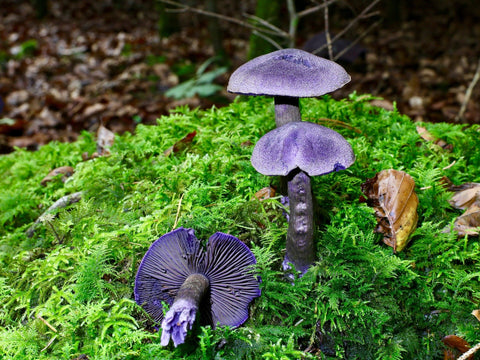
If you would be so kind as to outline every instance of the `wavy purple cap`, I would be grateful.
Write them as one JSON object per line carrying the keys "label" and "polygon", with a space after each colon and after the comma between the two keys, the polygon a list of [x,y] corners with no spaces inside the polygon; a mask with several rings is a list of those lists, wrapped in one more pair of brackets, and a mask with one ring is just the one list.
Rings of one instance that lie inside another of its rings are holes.
{"label": "wavy purple cap", "polygon": [[144,308],[157,323],[163,321],[163,301],[171,306],[180,287],[188,276],[194,273],[201,273],[209,279],[210,285],[210,297],[211,309],[199,309],[200,312],[209,312],[213,327],[217,324],[234,327],[240,326],[248,317],[248,305],[252,300],[260,295],[259,280],[251,271],[251,267],[256,263],[255,258],[247,246],[234,236],[218,232],[211,236],[207,244],[206,252],[202,249],[193,229],[186,229],[181,227],[162,236],[152,244],[142,260],[136,275],[134,294],[136,302]]}
{"label": "wavy purple cap", "polygon": [[251,158],[252,165],[260,173],[266,175],[279,175],[286,176],[293,170],[298,168],[311,176],[323,175],[335,171],[344,170],[354,163],[355,157],[351,146],[342,135],[333,130],[314,123],[301,121],[288,123],[269,132],[259,139],[254,148]]}
{"label": "wavy purple cap", "polygon": [[258,95],[300,97],[317,97],[336,90],[349,82],[351,78],[342,66],[332,61],[320,57],[299,49],[287,48],[257,57],[242,65],[234,71],[230,77],[227,88],[229,92],[247,95]]}

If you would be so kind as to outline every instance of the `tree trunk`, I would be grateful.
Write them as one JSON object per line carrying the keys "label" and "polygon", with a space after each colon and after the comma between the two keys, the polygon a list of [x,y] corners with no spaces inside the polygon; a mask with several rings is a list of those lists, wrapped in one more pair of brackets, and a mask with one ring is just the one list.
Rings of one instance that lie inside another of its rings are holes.
{"label": "tree trunk", "polygon": [[180,27],[179,25],[178,16],[174,13],[169,13],[166,11],[167,5],[160,1],[155,1],[155,7],[158,14],[158,19],[157,23],[158,31],[160,38],[164,38],[169,36],[179,31]]}
{"label": "tree trunk", "polygon": [[[214,17],[208,17],[207,22],[208,20],[208,28],[211,42],[214,49],[215,55],[220,58],[222,63],[227,63],[227,58],[225,50],[223,46],[223,38],[218,19]],[[214,13],[218,13],[217,8],[217,0],[206,0],[206,10]]]}

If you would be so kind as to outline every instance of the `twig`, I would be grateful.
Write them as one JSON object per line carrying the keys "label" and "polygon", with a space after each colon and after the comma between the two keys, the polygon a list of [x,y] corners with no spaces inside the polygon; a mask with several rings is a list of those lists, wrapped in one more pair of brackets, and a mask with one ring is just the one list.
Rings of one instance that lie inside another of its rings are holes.
{"label": "twig", "polygon": [[[328,49],[329,59],[332,60],[334,59],[333,55],[332,44],[329,29],[329,10],[328,6],[324,6],[324,15],[325,31],[325,35],[327,47]],[[326,2],[326,0],[324,0],[324,5]]]}
{"label": "twig", "polygon": [[470,348],[467,352],[463,353],[457,360],[466,360],[471,356],[478,350],[480,349],[480,343],[479,343],[474,346],[475,347]]}
{"label": "twig", "polygon": [[263,39],[271,44],[277,49],[279,50],[282,49],[282,46],[278,44],[278,43],[268,36],[265,35],[256,30],[253,30],[252,33],[253,34]]}
{"label": "twig", "polygon": [[300,18],[309,15],[322,9],[326,6],[328,6],[338,1],[339,0],[327,0],[322,4],[320,4],[311,8],[306,9],[296,14]]}
{"label": "twig", "polygon": [[[333,37],[332,42],[333,43],[339,38],[342,36],[361,19],[365,18],[371,15],[368,13],[372,7],[373,7],[381,0],[374,0],[355,18],[341,31]],[[317,54],[327,47],[328,44],[325,44],[313,51],[312,52],[313,54]]]}
{"label": "twig", "polygon": [[212,12],[189,6],[175,1],[169,0],[158,0],[169,5],[176,6],[180,9],[187,11],[189,11],[203,15],[213,17],[245,27],[272,35],[279,35],[278,32],[260,28],[249,23],[235,18],[223,15],[218,13]]}
{"label": "twig", "polygon": [[457,116],[456,115],[455,121],[459,122],[459,121],[463,120],[464,114],[466,110],[469,101],[472,94],[473,89],[478,81],[480,77],[480,58],[477,65],[476,71],[472,80],[465,94],[465,97],[460,110]]}
{"label": "twig", "polygon": [[375,27],[381,22],[379,21],[377,21],[371,25],[359,36],[346,47],[341,51],[337,54],[335,55],[333,59],[334,61],[338,59],[349,50],[362,39]]}
{"label": "twig", "polygon": [[285,38],[289,38],[290,35],[288,33],[274,25],[267,21],[261,18],[254,15],[245,14],[242,15],[246,17],[249,19],[259,23],[260,24],[278,34],[275,35],[277,35]]}
{"label": "twig", "polygon": [[181,208],[182,201],[184,196],[184,193],[182,193],[182,195],[180,197],[179,202],[177,207],[177,211],[174,223],[172,230],[173,231],[176,227],[178,223],[179,216]]}
{"label": "twig", "polygon": [[56,333],[58,332],[53,326],[40,315],[37,315],[37,318],[43,322],[44,322],[46,326],[47,326],[53,331]]}
{"label": "twig", "polygon": [[55,335],[47,344],[42,350],[41,348],[41,352],[45,351],[53,342],[56,339],[57,335]]}
{"label": "twig", "polygon": [[81,199],[83,195],[82,191],[67,195],[66,195],[59,199],[44,212],[26,232],[28,238],[33,236],[37,226],[42,222],[46,220],[49,217],[46,215],[53,213],[56,209],[64,208],[69,205],[77,202]]}

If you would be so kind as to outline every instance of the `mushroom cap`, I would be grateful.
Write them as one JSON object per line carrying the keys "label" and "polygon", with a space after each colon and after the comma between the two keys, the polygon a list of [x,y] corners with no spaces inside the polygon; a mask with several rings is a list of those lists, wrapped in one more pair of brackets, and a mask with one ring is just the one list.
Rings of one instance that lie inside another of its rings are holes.
{"label": "mushroom cap", "polygon": [[342,135],[333,130],[317,124],[303,121],[288,123],[269,132],[259,139],[253,150],[251,161],[254,168],[259,172],[265,175],[279,175],[286,176],[293,170],[298,168],[311,176],[321,175],[348,168],[356,160],[351,146]]}
{"label": "mushroom cap", "polygon": [[161,322],[163,318],[163,301],[168,304],[172,304],[179,289],[188,276],[195,273],[201,273],[209,279],[210,285],[209,293],[211,309],[199,309],[200,312],[212,312],[206,315],[214,326],[218,324],[234,327],[241,325],[248,317],[248,305],[256,297],[260,296],[259,281],[250,271],[250,267],[257,262],[254,256],[245,244],[235,237],[230,235],[218,232],[210,237],[205,251],[201,248],[199,240],[195,237],[193,229],[186,229],[181,227],[162,236],[152,244],[142,260],[136,275],[134,294],[136,302],[144,308],[156,322]]}
{"label": "mushroom cap", "polygon": [[247,95],[257,95],[303,97],[313,97],[320,96],[333,91],[345,85],[351,78],[343,67],[332,61],[317,56],[299,49],[287,48],[257,57],[242,65],[234,71],[230,77],[227,88],[229,92]]}

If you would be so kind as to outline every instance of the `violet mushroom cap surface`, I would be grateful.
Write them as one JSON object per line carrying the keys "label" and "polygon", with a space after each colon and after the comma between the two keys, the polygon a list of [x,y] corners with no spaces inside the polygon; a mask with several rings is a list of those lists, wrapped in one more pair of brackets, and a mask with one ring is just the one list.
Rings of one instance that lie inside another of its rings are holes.
{"label": "violet mushroom cap surface", "polygon": [[252,152],[251,163],[258,172],[265,175],[279,175],[286,176],[297,168],[305,172],[310,176],[318,176],[345,169],[354,163],[355,157],[352,148],[342,135],[328,128],[314,123],[301,121],[288,123],[272,130],[259,139]]}
{"label": "violet mushroom cap surface", "polygon": [[[186,229],[181,227],[162,236],[152,244],[142,260],[136,275],[134,293],[136,302],[157,322],[164,320],[163,309],[163,302],[172,305],[181,286],[190,275],[201,274],[208,280],[208,288],[206,298],[202,302],[203,306],[198,309],[205,319],[213,326],[219,325],[237,327],[248,319],[248,305],[255,298],[260,296],[259,281],[251,272],[251,266],[256,263],[255,257],[244,243],[233,236],[219,232],[212,235],[209,239],[205,251],[201,246],[199,240],[195,237],[193,229]],[[183,342],[187,328],[185,323],[178,324],[178,329],[175,328],[175,318],[171,318],[172,322],[168,324],[162,324],[162,328],[167,330],[172,335],[175,345]],[[180,299],[178,306],[183,313],[188,312],[190,305],[185,299]],[[193,310],[193,320],[189,314],[182,320],[191,326],[196,317]],[[162,333],[162,345],[165,337]]]}
{"label": "violet mushroom cap surface", "polygon": [[332,61],[320,57],[299,49],[287,48],[257,57],[242,65],[233,72],[229,80],[227,91],[245,95],[260,95],[294,97],[315,97],[323,95],[342,87],[352,79],[343,67]]}

